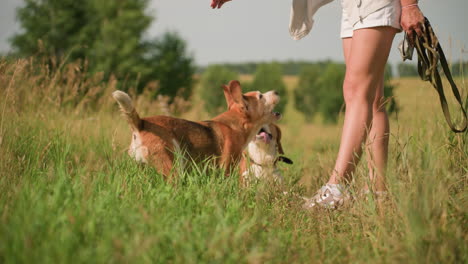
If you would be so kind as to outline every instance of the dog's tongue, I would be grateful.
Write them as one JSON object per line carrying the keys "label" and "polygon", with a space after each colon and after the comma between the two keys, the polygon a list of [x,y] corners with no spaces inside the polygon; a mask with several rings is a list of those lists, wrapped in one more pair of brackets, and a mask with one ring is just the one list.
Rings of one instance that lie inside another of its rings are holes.
{"label": "dog's tongue", "polygon": [[269,142],[270,144],[271,138],[270,134],[269,134],[265,132],[260,132],[259,135],[264,142],[268,144]]}

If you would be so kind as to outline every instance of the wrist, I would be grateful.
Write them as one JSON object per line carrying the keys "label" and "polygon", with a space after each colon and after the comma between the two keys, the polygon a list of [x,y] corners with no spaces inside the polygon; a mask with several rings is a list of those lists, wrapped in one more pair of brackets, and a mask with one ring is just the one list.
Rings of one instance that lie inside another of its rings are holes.
{"label": "wrist", "polygon": [[418,8],[418,4],[416,3],[414,4],[405,5],[401,7],[402,9],[413,8]]}
{"label": "wrist", "polygon": [[410,5],[418,4],[418,1],[416,0],[400,0],[400,3],[402,7]]}

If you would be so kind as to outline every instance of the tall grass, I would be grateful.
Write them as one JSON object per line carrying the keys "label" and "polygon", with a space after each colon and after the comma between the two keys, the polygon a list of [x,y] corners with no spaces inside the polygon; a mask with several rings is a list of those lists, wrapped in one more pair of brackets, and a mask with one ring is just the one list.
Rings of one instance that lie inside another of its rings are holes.
{"label": "tall grass", "polygon": [[[14,62],[0,61],[0,263],[79,263],[102,262],[251,263],[339,263],[343,262],[364,263],[463,263],[468,261],[467,217],[468,135],[452,135],[445,124],[434,93],[428,85],[413,79],[398,80],[396,95],[402,107],[397,119],[393,120],[388,175],[390,200],[378,206],[371,196],[366,199],[359,197],[348,207],[340,211],[303,211],[301,195],[309,195],[322,185],[332,167],[337,150],[340,128],[336,126],[304,123],[303,118],[289,104],[282,125],[286,153],[295,161],[295,165],[281,167],[287,182],[282,187],[263,182],[246,189],[239,187],[236,176],[225,178],[219,170],[199,164],[196,169],[176,180],[166,181],[152,168],[135,164],[125,153],[129,138],[129,128],[119,114],[109,94],[119,85],[116,81],[102,82],[98,76],[89,76],[79,67],[65,65],[57,71],[48,71],[47,67],[32,60],[22,60]],[[160,106],[141,97],[135,101],[142,115],[161,113]],[[363,161],[356,173],[352,191],[357,193],[365,182],[367,172]],[[197,117],[196,101],[188,117]]]}

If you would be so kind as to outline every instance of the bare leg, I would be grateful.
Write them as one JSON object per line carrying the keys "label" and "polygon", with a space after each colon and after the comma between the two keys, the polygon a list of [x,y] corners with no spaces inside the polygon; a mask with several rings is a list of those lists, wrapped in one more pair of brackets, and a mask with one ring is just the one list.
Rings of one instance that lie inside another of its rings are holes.
{"label": "bare leg", "polygon": [[386,191],[385,180],[385,176],[388,154],[389,132],[389,122],[385,106],[385,99],[383,94],[384,84],[383,75],[382,78],[379,82],[379,86],[377,87],[376,96],[373,105],[373,117],[371,130],[368,137],[367,154],[369,173],[370,181],[373,185],[372,187],[374,191]]}
{"label": "bare leg", "polygon": [[[376,98],[378,87],[381,87],[381,82],[390,49],[396,30],[390,27],[380,27],[363,29],[354,31],[352,38],[343,40],[343,45],[345,52],[345,56],[347,69],[343,89],[344,97],[346,105],[346,110],[340,147],[334,170],[332,173],[328,183],[335,184],[344,181],[349,181],[360,158],[362,151],[362,144],[366,139],[367,134],[370,130],[373,117],[373,105]],[[372,151],[383,153],[384,149],[379,149],[378,144]],[[377,156],[386,157],[386,153]],[[376,119],[382,119],[381,116]]]}

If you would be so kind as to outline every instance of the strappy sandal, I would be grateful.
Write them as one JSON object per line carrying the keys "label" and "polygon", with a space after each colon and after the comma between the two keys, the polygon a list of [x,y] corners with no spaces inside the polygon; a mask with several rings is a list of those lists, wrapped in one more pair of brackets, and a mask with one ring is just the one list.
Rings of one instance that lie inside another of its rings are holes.
{"label": "strappy sandal", "polygon": [[314,196],[310,198],[304,198],[305,202],[303,206],[304,209],[310,209],[319,207],[329,209],[337,209],[342,206],[348,201],[350,200],[350,196],[347,190],[339,184],[326,184],[320,188]]}

